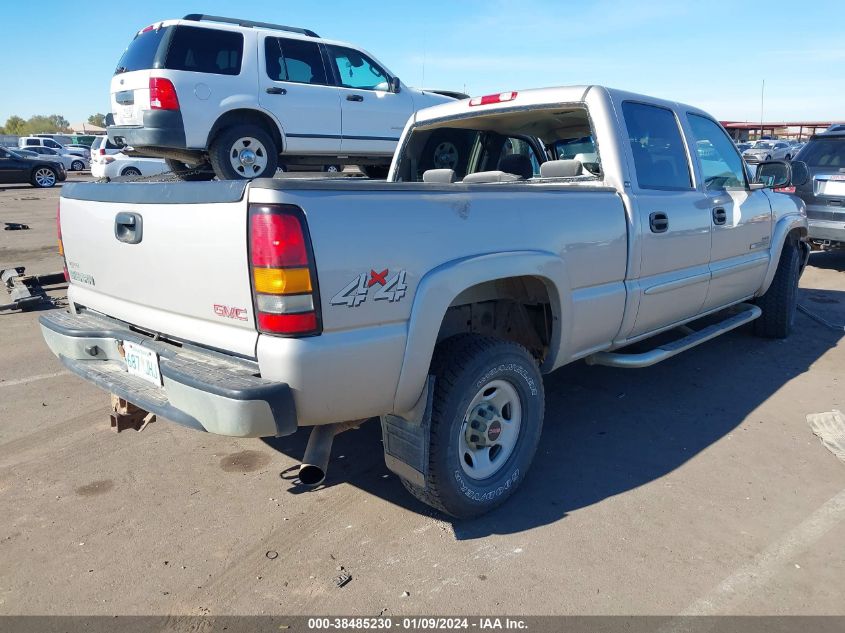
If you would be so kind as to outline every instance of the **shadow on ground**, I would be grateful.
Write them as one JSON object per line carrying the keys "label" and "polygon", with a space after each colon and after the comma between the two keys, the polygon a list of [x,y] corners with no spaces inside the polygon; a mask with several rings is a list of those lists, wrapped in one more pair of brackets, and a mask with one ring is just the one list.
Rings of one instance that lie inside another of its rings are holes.
{"label": "shadow on ground", "polygon": [[[756,338],[747,326],[651,368],[632,370],[588,366],[581,362],[562,368],[545,378],[547,408],[541,444],[532,467],[517,493],[500,508],[479,519],[453,521],[457,539],[476,539],[492,534],[511,534],[561,520],[574,511],[638,487],[670,473],[727,434],[789,381],[803,373],[843,336],[798,313],[794,335],[783,342]],[[383,464],[379,423],[373,419],[358,430],[345,433],[336,438],[325,486],[346,482],[413,511],[436,516],[432,510],[412,498]],[[292,437],[265,440],[268,445],[299,461],[307,441],[307,430]],[[845,319],[845,292],[812,289],[812,295],[837,308],[840,321]],[[293,482],[289,492],[300,493],[308,490],[296,484],[294,471],[282,475]]]}

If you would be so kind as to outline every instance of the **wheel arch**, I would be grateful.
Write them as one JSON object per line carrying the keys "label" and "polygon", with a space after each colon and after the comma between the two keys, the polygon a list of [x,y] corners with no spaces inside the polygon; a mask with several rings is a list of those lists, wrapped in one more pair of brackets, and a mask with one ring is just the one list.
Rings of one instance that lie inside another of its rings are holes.
{"label": "wheel arch", "polygon": [[227,128],[237,124],[251,123],[265,127],[276,144],[280,154],[284,151],[285,140],[281,124],[271,115],[264,111],[251,108],[236,108],[222,113],[212,126],[208,134],[205,146],[207,150],[219,132]]}
{"label": "wheel arch", "polygon": [[423,393],[433,353],[450,307],[473,303],[474,292],[480,288],[482,295],[487,284],[523,278],[537,279],[541,283],[549,303],[551,319],[547,354],[542,363],[542,370],[551,368],[561,350],[566,348],[569,335],[567,323],[562,317],[571,301],[565,264],[557,254],[544,251],[511,251],[513,252],[483,254],[444,263],[423,276],[416,290],[408,324],[406,344],[394,401],[394,411],[400,414],[411,411]]}
{"label": "wheel arch", "polygon": [[770,252],[770,259],[763,283],[756,296],[760,296],[765,293],[773,281],[784,246],[790,240],[800,241],[808,236],[808,226],[806,216],[793,213],[782,217],[777,222],[773,231]]}

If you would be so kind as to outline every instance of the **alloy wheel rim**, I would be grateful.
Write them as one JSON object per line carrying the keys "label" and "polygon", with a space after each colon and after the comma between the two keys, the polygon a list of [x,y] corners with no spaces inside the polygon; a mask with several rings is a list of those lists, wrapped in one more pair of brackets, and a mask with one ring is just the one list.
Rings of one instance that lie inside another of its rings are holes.
{"label": "alloy wheel rim", "polygon": [[434,159],[433,161],[435,168],[444,169],[455,169],[458,162],[458,151],[456,146],[450,142],[444,141],[437,145],[434,151]]}
{"label": "alloy wheel rim", "polygon": [[52,186],[55,182],[55,176],[52,171],[46,168],[42,168],[37,170],[35,176],[36,182],[41,186]]}

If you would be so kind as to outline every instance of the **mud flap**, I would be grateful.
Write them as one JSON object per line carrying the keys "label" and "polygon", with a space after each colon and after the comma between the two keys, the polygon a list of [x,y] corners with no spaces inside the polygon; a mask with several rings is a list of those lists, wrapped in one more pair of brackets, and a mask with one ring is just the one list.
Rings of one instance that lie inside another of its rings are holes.
{"label": "mud flap", "polygon": [[430,439],[430,429],[435,377],[430,375],[427,382],[425,392],[407,418],[401,416],[390,414],[381,417],[385,463],[390,470],[402,478],[425,490],[428,471]]}

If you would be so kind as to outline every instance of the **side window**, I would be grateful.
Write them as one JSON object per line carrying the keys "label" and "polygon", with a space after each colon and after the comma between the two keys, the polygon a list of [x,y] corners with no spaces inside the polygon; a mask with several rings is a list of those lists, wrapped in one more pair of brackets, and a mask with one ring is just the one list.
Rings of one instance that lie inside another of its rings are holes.
{"label": "side window", "polygon": [[168,50],[165,66],[167,69],[226,75],[236,75],[240,73],[243,46],[243,36],[239,33],[230,31],[179,25],[176,29]]}
{"label": "side window", "polygon": [[686,153],[678,123],[672,111],[661,107],[625,101],[622,106],[626,126],[633,154],[637,181],[640,188],[645,189],[672,190],[688,190],[693,187]]}
{"label": "side window", "polygon": [[743,162],[733,143],[719,125],[713,121],[700,115],[688,114],[687,118],[696,142],[696,151],[706,190],[744,189],[746,185]]}
{"label": "side window", "polygon": [[265,41],[266,74],[274,81],[286,81],[309,84],[324,85],[328,84],[322,57],[319,48],[316,43],[290,39],[267,37]]}
{"label": "side window", "polygon": [[373,61],[361,53],[352,49],[334,46],[328,46],[329,57],[333,63],[339,79],[340,85],[349,88],[385,91],[389,89],[389,80],[386,72]]}
{"label": "side window", "polygon": [[0,158],[9,158],[10,156],[9,154],[4,148],[0,147]]}
{"label": "side window", "polygon": [[37,139],[25,139],[25,142],[24,140],[26,146],[35,146],[39,145],[39,140]]}
{"label": "side window", "polygon": [[43,142],[44,146],[52,148],[59,148],[60,146],[59,144],[54,141],[50,139],[45,139]]}

